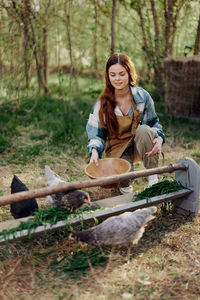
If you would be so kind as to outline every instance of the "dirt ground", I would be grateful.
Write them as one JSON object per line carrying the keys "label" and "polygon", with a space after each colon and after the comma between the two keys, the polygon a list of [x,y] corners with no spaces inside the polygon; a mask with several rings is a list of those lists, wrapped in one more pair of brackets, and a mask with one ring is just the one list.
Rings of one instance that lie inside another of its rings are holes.
{"label": "dirt ground", "polygon": [[[71,257],[75,249],[87,250],[91,248],[87,244],[79,243],[69,240],[65,232],[57,232],[53,234],[45,234],[40,237],[34,237],[30,240],[19,241],[0,246],[0,299],[5,300],[19,299],[27,300],[36,299],[40,300],[53,299],[79,299],[83,300],[92,299],[104,300],[125,299],[155,299],[200,300],[200,215],[193,219],[171,214],[170,210],[164,214],[160,209],[155,219],[146,227],[146,231],[137,245],[132,248],[130,262],[126,260],[127,249],[109,249],[109,255],[107,263],[103,266],[89,267],[86,274],[75,277],[65,273],[56,274],[55,263],[66,257]],[[0,188],[3,194],[9,194],[12,177],[15,173],[31,189],[45,186],[44,173],[44,166],[37,161],[24,166],[11,165],[1,166]],[[178,145],[172,146],[169,141],[164,147],[165,157],[165,165],[177,162],[180,157],[193,157],[199,165],[199,157],[194,157],[191,147],[185,148]],[[99,188],[92,188],[88,190],[93,201],[119,194],[117,190],[107,190]],[[74,174],[82,179],[87,179],[83,171],[86,161],[78,158],[73,167],[70,166],[70,175]],[[66,158],[66,163],[55,163],[52,168],[58,174],[67,181],[69,169]],[[133,184],[135,191],[143,190],[147,183],[146,178],[139,178]],[[0,208],[0,215],[1,221],[12,219],[8,206]],[[46,200],[42,198],[38,201],[40,207],[48,207]],[[143,169],[139,162],[135,167],[136,170]]]}

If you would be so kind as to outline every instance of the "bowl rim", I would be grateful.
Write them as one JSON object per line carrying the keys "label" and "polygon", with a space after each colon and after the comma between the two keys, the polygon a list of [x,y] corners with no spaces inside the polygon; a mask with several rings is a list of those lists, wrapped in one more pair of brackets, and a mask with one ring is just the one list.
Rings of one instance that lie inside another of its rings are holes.
{"label": "bowl rim", "polygon": [[[129,172],[131,168],[131,166],[130,162],[129,162],[126,160],[122,158],[118,158],[113,157],[109,158],[106,158],[98,159],[102,161],[103,160],[107,160],[114,159],[121,160],[125,162],[129,165],[129,169],[124,173],[116,174],[119,175],[124,174]],[[85,172],[88,177],[92,179],[98,179],[104,177],[102,176],[97,177],[93,176],[87,172],[87,168],[92,164],[95,162],[92,162],[88,164],[85,166]],[[114,175],[104,176],[105,177],[109,177],[115,175],[113,174]]]}

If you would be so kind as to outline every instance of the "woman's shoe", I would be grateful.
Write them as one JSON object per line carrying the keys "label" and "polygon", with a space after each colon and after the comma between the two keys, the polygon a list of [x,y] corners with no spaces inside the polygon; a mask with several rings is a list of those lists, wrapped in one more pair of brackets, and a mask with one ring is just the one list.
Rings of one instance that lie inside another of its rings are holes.
{"label": "woman's shoe", "polygon": [[157,174],[153,174],[155,175],[150,175],[149,177],[149,181],[148,186],[150,187],[154,184],[158,183],[158,178]]}
{"label": "woman's shoe", "polygon": [[129,187],[120,187],[119,190],[121,194],[124,194],[133,193],[133,189],[132,185],[127,186]]}

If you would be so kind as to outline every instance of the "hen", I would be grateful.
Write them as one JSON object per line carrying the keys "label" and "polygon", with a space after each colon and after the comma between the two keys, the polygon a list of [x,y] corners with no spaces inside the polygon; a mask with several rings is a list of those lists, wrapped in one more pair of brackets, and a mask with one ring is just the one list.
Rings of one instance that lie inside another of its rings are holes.
{"label": "hen", "polygon": [[151,220],[154,219],[153,213],[155,213],[157,209],[156,207],[149,207],[147,208],[139,209],[133,212],[126,212],[120,215],[111,217],[102,222],[101,224],[86,230],[78,232],[72,234],[71,238],[79,240],[95,246],[101,246],[105,245],[114,246],[125,246],[129,247],[132,245],[137,243],[142,236],[144,232],[146,224]]}
{"label": "hen", "polygon": [[[88,194],[83,191],[79,190],[75,189],[77,190],[72,190],[58,193],[47,196],[47,200],[50,202],[52,207],[59,207],[66,208],[70,210],[75,210],[81,206],[85,203],[89,203],[90,202],[90,198]],[[50,167],[46,165],[45,167],[46,185],[50,187],[51,186],[62,184],[66,183],[66,181],[62,180],[59,176],[52,171]]]}
{"label": "hen", "polygon": [[[18,202],[10,204],[10,211],[12,215],[15,219],[21,218],[29,216],[37,209],[38,209],[38,205],[36,199],[32,198],[32,199],[25,200]],[[28,191],[28,189],[24,183],[15,175],[14,176],[11,185],[11,193],[15,193],[19,192]]]}

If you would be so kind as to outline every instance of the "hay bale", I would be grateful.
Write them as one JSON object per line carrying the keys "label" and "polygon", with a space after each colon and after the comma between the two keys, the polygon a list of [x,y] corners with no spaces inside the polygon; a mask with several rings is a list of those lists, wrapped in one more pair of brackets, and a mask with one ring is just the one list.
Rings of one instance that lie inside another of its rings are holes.
{"label": "hay bale", "polygon": [[182,58],[172,57],[166,58],[164,61],[165,65],[166,79],[166,100],[168,109],[170,113],[176,116],[195,117],[200,118],[200,56],[192,56],[190,57],[180,57]]}

